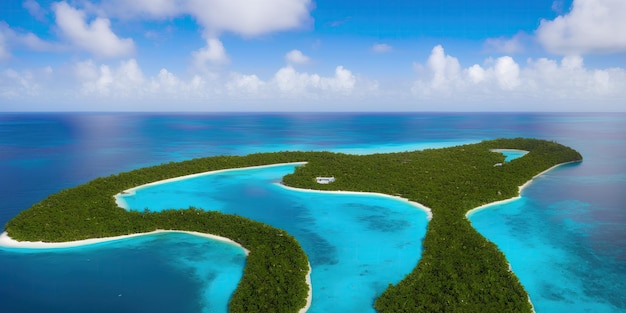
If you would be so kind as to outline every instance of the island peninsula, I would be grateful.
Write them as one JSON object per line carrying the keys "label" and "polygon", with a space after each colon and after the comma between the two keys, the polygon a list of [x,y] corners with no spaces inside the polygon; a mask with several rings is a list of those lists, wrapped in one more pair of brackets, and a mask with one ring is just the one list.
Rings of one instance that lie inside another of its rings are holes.
{"label": "island peninsula", "polygon": [[[510,270],[506,259],[496,246],[478,233],[466,217],[467,212],[482,205],[518,196],[520,187],[542,172],[560,164],[582,161],[582,156],[574,150],[554,142],[532,139],[516,138],[484,141],[480,143],[447,148],[408,152],[365,155],[360,156],[326,152],[285,152],[252,154],[247,156],[225,156],[202,158],[176,163],[169,163],[96,179],[83,185],[61,191],[32,206],[7,223],[5,230],[11,238],[21,241],[62,242],[151,232],[159,229],[200,232],[230,238],[250,251],[243,277],[229,304],[229,312],[297,312],[306,306],[309,288],[306,278],[309,268],[307,258],[297,241],[284,231],[244,218],[194,208],[156,212],[127,211],[117,206],[113,195],[140,185],[181,176],[222,169],[297,162],[308,162],[283,178],[283,184],[296,188],[381,193],[404,198],[424,205],[431,209],[433,215],[423,242],[424,250],[417,267],[396,285],[391,285],[374,303],[379,312],[532,312],[532,306],[526,293],[516,276]],[[492,149],[515,149],[529,151],[525,156],[506,163],[503,156]],[[332,184],[316,184],[315,176],[335,177]]]}

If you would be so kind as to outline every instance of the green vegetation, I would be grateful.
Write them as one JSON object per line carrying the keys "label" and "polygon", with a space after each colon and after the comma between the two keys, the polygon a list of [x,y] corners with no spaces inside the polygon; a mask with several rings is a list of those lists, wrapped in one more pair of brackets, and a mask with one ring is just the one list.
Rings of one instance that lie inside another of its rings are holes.
{"label": "green vegetation", "polygon": [[[326,190],[367,191],[401,196],[431,207],[433,214],[424,242],[424,251],[418,266],[397,285],[391,285],[375,303],[375,308],[382,312],[531,312],[526,292],[509,268],[504,255],[491,243],[474,230],[464,215],[471,209],[484,204],[517,196],[518,187],[536,175],[557,164],[583,160],[578,152],[553,142],[518,138],[487,141],[476,144],[433,150],[360,156],[323,152],[287,152],[256,154],[243,157],[227,156],[204,158],[141,169],[94,180],[84,185],[62,191],[23,211],[6,225],[9,235],[18,240],[64,241],[145,232],[160,229],[190,230],[216,234],[233,239],[251,251],[243,278],[230,304],[231,312],[295,312],[304,305],[307,289],[304,279],[308,267],[306,258],[297,242],[283,231],[242,218],[193,209],[158,213],[144,212],[128,212],[116,206],[112,196],[123,190],[154,181],[218,169],[301,161],[309,162],[283,178],[285,184],[295,187]],[[497,167],[492,165],[504,162],[504,155],[488,151],[497,148],[529,150],[525,156]],[[316,176],[335,176],[336,182],[326,185],[315,183]]]}

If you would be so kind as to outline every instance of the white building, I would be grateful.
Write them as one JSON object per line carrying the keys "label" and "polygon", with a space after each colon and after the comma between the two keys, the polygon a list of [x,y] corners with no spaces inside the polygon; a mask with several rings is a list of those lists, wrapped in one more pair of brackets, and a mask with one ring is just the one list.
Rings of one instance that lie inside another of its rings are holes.
{"label": "white building", "polygon": [[335,178],[331,176],[332,177],[316,177],[316,179],[317,183],[322,184],[327,184],[331,183],[335,181]]}

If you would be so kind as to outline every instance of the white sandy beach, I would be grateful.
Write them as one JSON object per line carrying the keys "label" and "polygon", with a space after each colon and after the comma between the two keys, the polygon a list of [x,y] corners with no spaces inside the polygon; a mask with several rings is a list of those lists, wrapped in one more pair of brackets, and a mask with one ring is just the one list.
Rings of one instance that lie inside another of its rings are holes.
{"label": "white sandy beach", "polygon": [[312,303],[312,295],[313,295],[311,278],[312,268],[310,262],[308,263],[309,269],[309,270],[306,277],[306,282],[309,288],[308,291],[307,302],[305,306],[301,309],[300,308],[299,313],[306,313],[309,309]]}
{"label": "white sandy beach", "polygon": [[255,166],[217,170],[187,175],[158,181],[134,187],[123,191],[115,195],[114,196],[116,203],[119,207],[124,209],[129,210],[127,203],[123,199],[123,195],[134,195],[137,190],[148,187],[163,184],[187,179],[197,177],[221,173],[226,172],[242,170],[255,169],[273,167],[288,165],[303,165],[308,163],[306,162],[293,162],[291,163],[281,163],[266,165]]}
{"label": "white sandy beach", "polygon": [[579,161],[574,161],[568,162],[558,164],[534,176],[529,180],[522,185],[518,187],[518,195],[511,198],[493,202],[485,204],[475,208],[468,211],[465,216],[469,219],[470,216],[475,213],[486,208],[493,206],[511,202],[517,200],[521,198],[522,191],[528,186],[529,186],[532,181],[538,177],[548,172],[557,167],[567,164],[581,162]]}
{"label": "white sandy beach", "polygon": [[386,194],[370,192],[341,191],[332,191],[320,190],[306,189],[296,188],[288,186],[281,184],[276,184],[283,188],[300,192],[319,193],[341,194],[348,195],[370,195],[389,198],[394,199],[400,201],[407,202],[411,205],[425,212],[426,212],[429,222],[432,218],[432,210],[428,207],[420,203],[408,200],[408,199],[397,196],[394,196]]}
{"label": "white sandy beach", "polygon": [[167,230],[156,230],[151,232],[109,237],[88,239],[68,242],[44,242],[40,241],[36,242],[22,241],[18,241],[10,237],[7,232],[0,233],[0,247],[15,248],[42,249],[67,248],[76,247],[100,243],[119,240],[141,236],[152,235],[162,233],[183,233],[195,236],[203,237],[209,239],[223,242],[240,247],[248,255],[249,251],[239,244],[231,239],[215,235],[189,231]]}

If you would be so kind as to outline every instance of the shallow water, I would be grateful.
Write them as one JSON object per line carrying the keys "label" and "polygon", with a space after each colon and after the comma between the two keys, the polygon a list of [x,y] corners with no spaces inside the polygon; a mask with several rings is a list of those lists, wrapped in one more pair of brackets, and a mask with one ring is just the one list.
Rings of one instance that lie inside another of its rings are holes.
{"label": "shallow water", "polygon": [[126,195],[122,197],[130,209],[142,210],[146,208],[155,211],[166,209],[192,206],[251,218],[285,230],[298,240],[309,258],[312,268],[313,301],[309,312],[374,312],[372,305],[375,300],[387,287],[389,283],[397,283],[414,268],[420,257],[427,224],[427,213],[404,201],[373,195],[365,195],[307,192],[285,188],[277,184],[283,176],[294,171],[295,164],[271,167],[229,171],[141,188],[136,190],[134,195]]}

